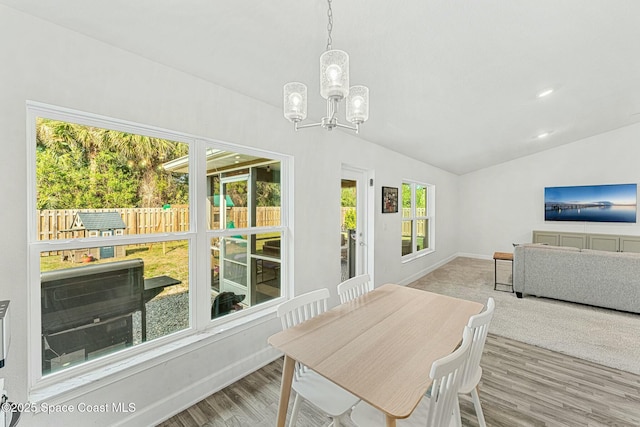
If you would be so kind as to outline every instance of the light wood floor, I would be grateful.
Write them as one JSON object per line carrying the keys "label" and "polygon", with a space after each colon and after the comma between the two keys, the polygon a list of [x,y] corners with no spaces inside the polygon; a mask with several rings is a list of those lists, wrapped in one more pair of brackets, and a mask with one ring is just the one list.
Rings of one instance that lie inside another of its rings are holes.
{"label": "light wood floor", "polygon": [[[617,370],[490,334],[486,343],[482,363],[484,372],[480,388],[480,395],[487,425],[500,427],[529,426],[640,426],[640,376]],[[275,426],[281,374],[282,360],[281,358],[221,391],[212,395],[161,424],[160,427],[224,426],[255,427]],[[304,403],[301,410],[297,427],[315,427],[328,425],[328,419]],[[471,401],[461,399],[461,412],[464,426],[478,426]]]}

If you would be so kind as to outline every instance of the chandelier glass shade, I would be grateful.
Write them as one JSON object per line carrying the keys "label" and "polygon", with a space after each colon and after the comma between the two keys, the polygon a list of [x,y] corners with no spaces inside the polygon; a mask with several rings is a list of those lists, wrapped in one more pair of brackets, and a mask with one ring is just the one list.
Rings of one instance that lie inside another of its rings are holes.
{"label": "chandelier glass shade", "polygon": [[327,50],[320,57],[320,93],[323,98],[327,99],[335,97],[339,100],[346,97],[349,92],[349,57],[346,52],[339,50]]}
{"label": "chandelier glass shade", "polygon": [[305,84],[297,82],[289,82],[284,87],[284,114],[287,119],[295,123],[306,119],[307,115],[307,88]]}
{"label": "chandelier glass shade", "polygon": [[359,124],[368,120],[369,90],[366,86],[358,85],[360,86],[354,86],[350,88],[346,103],[346,120],[355,124]]}
{"label": "chandelier glass shade", "polygon": [[[330,130],[337,127],[353,130],[358,133],[360,124],[368,120],[369,112],[369,89],[365,86],[357,86],[349,87],[349,56],[345,51],[331,49],[331,31],[333,24],[333,16],[331,8],[331,0],[328,0],[329,8],[328,14],[329,18],[329,23],[328,27],[329,35],[326,51],[320,56],[320,94],[327,102],[327,115],[318,123],[300,124],[307,116],[307,86],[299,82],[291,82],[284,85],[283,92],[284,117],[294,123],[295,130],[308,127],[320,126]],[[346,120],[353,125],[342,124],[337,120],[337,113],[339,104],[343,99],[346,103]]]}

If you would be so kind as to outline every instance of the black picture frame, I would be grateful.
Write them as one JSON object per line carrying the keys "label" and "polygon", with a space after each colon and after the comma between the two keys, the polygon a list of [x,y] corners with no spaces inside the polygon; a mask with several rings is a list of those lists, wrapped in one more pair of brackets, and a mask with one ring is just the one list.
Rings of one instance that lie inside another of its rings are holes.
{"label": "black picture frame", "polygon": [[382,213],[398,213],[398,187],[386,187],[382,186]]}

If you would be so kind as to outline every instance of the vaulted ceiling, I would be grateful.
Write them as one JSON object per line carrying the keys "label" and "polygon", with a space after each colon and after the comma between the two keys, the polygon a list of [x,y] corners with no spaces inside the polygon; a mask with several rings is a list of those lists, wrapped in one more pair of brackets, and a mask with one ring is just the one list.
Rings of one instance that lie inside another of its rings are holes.
{"label": "vaulted ceiling", "polygon": [[[370,119],[362,127],[359,137],[458,174],[462,174],[639,122],[640,118],[640,0],[412,0],[394,1],[372,0],[333,0],[333,48],[345,50],[350,54],[351,83],[370,87]],[[318,121],[327,108],[319,95],[318,62],[327,42],[327,2],[320,0],[237,1],[113,0],[0,0],[3,4],[128,51],[282,108],[282,84],[291,81],[305,82],[309,87],[309,117]],[[553,87],[554,93],[539,99],[538,92]],[[550,132],[546,138],[537,138],[542,132]],[[319,128],[304,132],[325,132]],[[283,126],[290,126],[283,117]]]}

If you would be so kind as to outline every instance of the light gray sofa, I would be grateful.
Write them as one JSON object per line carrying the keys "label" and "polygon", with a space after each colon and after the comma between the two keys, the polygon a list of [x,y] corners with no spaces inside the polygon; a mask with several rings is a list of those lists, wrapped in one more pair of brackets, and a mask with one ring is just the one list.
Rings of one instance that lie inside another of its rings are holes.
{"label": "light gray sofa", "polygon": [[534,244],[525,244],[514,247],[514,270],[513,277],[514,289],[518,298],[526,294],[585,304],[636,313],[640,313],[640,254],[601,251]]}

